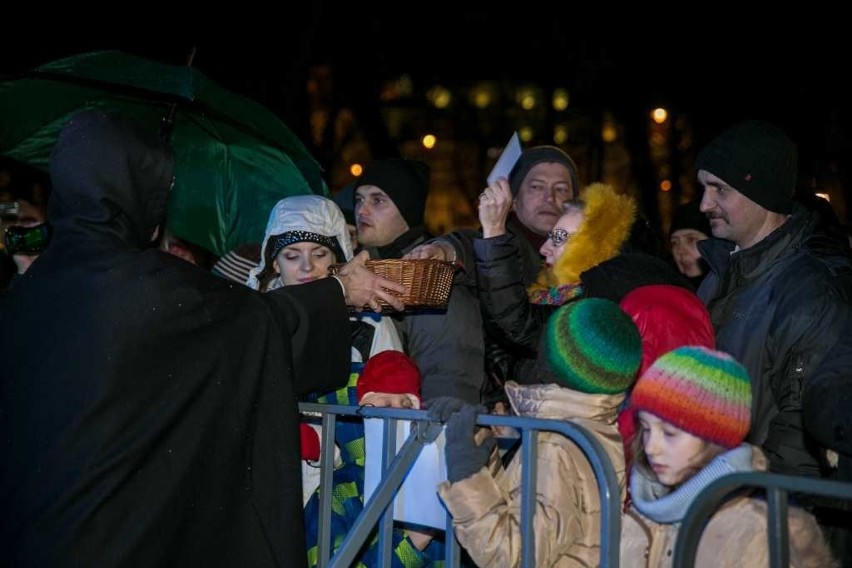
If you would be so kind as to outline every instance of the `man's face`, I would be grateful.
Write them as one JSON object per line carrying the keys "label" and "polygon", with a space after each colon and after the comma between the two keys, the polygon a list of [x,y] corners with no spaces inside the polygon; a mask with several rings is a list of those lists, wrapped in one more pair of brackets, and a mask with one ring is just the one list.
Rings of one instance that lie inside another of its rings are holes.
{"label": "man's face", "polygon": [[573,198],[575,189],[571,185],[571,179],[569,171],[563,164],[556,162],[541,162],[532,167],[523,180],[513,205],[514,210],[520,222],[534,233],[544,236],[551,230],[556,222],[563,213],[563,204]]}
{"label": "man's face", "polygon": [[373,185],[362,185],[355,190],[355,205],[354,209],[357,225],[357,237],[359,245],[366,247],[372,246],[377,247],[388,245],[410,229],[397,207],[387,194],[378,187]]}
{"label": "man's face", "polygon": [[713,236],[734,242],[742,249],[747,249],[763,239],[763,229],[767,224],[771,213],[729,185],[723,180],[705,170],[699,170],[698,179],[704,188],[704,193],[700,206],[700,211],[708,216]]}

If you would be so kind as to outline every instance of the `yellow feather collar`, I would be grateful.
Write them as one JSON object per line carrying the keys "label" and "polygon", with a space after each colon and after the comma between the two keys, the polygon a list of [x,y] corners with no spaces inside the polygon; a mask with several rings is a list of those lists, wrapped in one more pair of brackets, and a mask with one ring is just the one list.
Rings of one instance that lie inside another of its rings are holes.
{"label": "yellow feather collar", "polygon": [[530,293],[535,291],[579,282],[581,273],[617,255],[621,247],[628,238],[637,213],[636,201],[630,196],[617,194],[611,186],[601,183],[593,183],[581,193],[580,199],[585,203],[584,218],[577,231],[569,240],[562,254],[551,270],[546,267],[539,273],[536,281],[527,288]]}

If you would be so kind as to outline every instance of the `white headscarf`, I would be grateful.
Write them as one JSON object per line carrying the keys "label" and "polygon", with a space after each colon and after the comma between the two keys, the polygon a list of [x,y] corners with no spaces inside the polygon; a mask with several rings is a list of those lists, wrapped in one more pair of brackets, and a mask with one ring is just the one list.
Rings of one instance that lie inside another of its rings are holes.
{"label": "white headscarf", "polygon": [[[260,264],[251,270],[246,284],[255,290],[259,289],[260,283],[258,277],[265,269],[267,247],[271,236],[275,236],[294,231],[302,231],[326,238],[335,239],[344,255],[344,259],[337,259],[338,262],[348,262],[353,256],[345,219],[340,209],[332,200],[316,195],[299,195],[285,198],[277,203],[270,213],[262,244]],[[292,242],[315,242],[310,238],[300,238],[297,234]]]}

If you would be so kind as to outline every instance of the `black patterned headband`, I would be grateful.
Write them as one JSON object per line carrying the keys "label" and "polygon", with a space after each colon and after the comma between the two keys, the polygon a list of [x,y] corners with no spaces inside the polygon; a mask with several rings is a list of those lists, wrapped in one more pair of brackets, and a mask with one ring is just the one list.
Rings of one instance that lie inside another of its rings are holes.
{"label": "black patterned headband", "polygon": [[277,235],[271,236],[267,245],[267,250],[271,252],[268,257],[272,262],[282,250],[282,249],[292,244],[303,242],[312,242],[329,248],[334,254],[336,258],[336,262],[344,262],[347,260],[336,236],[325,236],[312,232],[301,230],[293,230]]}

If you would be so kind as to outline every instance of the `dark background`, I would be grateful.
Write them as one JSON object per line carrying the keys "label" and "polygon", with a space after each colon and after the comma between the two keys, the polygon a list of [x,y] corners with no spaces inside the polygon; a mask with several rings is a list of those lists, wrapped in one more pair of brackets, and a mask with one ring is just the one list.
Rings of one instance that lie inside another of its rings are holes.
{"label": "dark background", "polygon": [[[843,34],[824,29],[774,30],[766,22],[715,27],[700,31],[685,24],[683,28],[643,25],[629,35],[613,30],[582,38],[576,36],[581,21],[556,14],[498,17],[479,9],[459,7],[452,14],[426,10],[415,18],[386,13],[365,14],[360,8],[331,9],[321,1],[300,10],[298,26],[285,26],[286,32],[250,42],[220,37],[220,46],[197,45],[193,65],[214,80],[232,90],[261,102],[280,116],[303,141],[309,138],[306,83],[310,67],[327,62],[334,67],[336,104],[351,108],[372,133],[376,156],[400,151],[381,130],[379,91],[384,80],[407,72],[419,90],[437,82],[449,87],[468,85],[478,80],[527,81],[544,87],[565,86],[571,91],[571,105],[611,111],[623,125],[634,166],[641,168],[646,151],[648,110],[659,105],[689,118],[695,147],[700,147],[726,126],[746,118],[771,120],[789,133],[800,149],[800,185],[818,187],[822,179],[831,178],[849,199],[850,114],[849,49]],[[111,42],[67,42],[62,45],[6,49],[0,57],[0,74],[20,73],[42,63],[85,51],[114,48],[167,63],[185,64],[193,46],[170,43],[142,46]],[[511,132],[499,133],[498,139],[505,140]]]}

